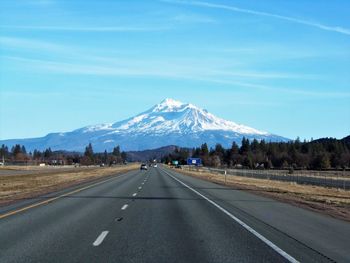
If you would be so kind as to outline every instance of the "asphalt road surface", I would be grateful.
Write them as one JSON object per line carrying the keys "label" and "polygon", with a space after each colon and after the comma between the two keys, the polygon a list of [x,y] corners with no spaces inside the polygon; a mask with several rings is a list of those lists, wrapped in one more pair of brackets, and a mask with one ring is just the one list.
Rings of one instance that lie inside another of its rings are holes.
{"label": "asphalt road surface", "polygon": [[104,180],[60,192],[0,209],[0,262],[298,262],[350,262],[350,224],[345,222],[243,191],[222,186],[180,174],[179,172],[160,166],[145,171],[133,171]]}

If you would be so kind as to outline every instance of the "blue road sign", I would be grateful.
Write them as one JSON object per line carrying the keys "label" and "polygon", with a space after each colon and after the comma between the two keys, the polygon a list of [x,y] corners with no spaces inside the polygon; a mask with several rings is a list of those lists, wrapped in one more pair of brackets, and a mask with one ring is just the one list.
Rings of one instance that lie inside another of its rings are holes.
{"label": "blue road sign", "polygon": [[190,165],[200,165],[201,163],[201,159],[199,158],[188,158],[187,160],[187,164]]}

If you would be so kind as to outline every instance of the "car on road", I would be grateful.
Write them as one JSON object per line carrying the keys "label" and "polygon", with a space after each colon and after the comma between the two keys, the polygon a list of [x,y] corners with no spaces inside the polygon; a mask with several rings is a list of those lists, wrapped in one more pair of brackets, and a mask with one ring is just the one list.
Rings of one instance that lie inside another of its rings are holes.
{"label": "car on road", "polygon": [[146,164],[141,164],[140,169],[141,170],[148,170],[148,168]]}
{"label": "car on road", "polygon": [[157,168],[157,164],[154,164],[153,167],[156,168]]}

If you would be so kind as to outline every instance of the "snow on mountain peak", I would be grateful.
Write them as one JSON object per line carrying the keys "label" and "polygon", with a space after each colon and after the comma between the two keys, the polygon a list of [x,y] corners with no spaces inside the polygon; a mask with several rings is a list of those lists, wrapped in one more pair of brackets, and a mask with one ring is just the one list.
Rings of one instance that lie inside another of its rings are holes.
{"label": "snow on mountain peak", "polygon": [[197,107],[191,104],[187,104],[168,98],[159,103],[149,110],[124,121],[120,122],[114,124],[111,133],[131,133],[154,134],[168,134],[173,132],[183,134],[207,131],[216,131],[220,130],[246,134],[252,134],[267,135],[267,132],[257,130],[252,128],[219,118],[205,110]]}
{"label": "snow on mountain peak", "polygon": [[161,112],[159,111],[168,112],[175,111],[180,108],[185,104],[181,102],[170,98],[166,98],[160,103],[155,106],[154,107],[152,110],[154,112]]}
{"label": "snow on mountain peak", "polygon": [[160,104],[164,104],[170,106],[180,106],[184,104],[184,103],[181,102],[177,100],[171,98],[167,98],[163,100]]}

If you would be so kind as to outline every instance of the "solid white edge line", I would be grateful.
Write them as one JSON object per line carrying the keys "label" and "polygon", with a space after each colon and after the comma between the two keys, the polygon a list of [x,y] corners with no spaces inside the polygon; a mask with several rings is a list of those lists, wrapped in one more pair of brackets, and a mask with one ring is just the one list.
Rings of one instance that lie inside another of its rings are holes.
{"label": "solid white edge line", "polygon": [[103,241],[109,232],[110,231],[103,231],[98,237],[93,244],[93,246],[99,246]]}
{"label": "solid white edge line", "polygon": [[123,205],[123,207],[121,209],[121,210],[125,210],[128,206],[128,204],[127,204]]}
{"label": "solid white edge line", "polygon": [[249,226],[239,219],[233,215],[228,211],[213,201],[194,189],[175,177],[167,172],[166,170],[163,170],[166,174],[189,189],[213,205],[231,218],[243,227],[262,241],[274,250],[279,254],[290,262],[296,263],[300,262],[276,245],[266,238]]}

